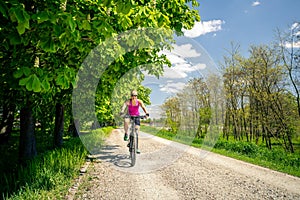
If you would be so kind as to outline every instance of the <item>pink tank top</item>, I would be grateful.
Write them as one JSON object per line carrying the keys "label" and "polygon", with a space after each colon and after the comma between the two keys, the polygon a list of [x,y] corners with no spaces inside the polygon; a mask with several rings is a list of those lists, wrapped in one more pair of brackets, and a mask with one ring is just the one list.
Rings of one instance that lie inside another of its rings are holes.
{"label": "pink tank top", "polygon": [[136,105],[132,105],[132,101],[131,99],[128,107],[128,109],[129,115],[134,116],[139,116],[139,103],[137,99]]}

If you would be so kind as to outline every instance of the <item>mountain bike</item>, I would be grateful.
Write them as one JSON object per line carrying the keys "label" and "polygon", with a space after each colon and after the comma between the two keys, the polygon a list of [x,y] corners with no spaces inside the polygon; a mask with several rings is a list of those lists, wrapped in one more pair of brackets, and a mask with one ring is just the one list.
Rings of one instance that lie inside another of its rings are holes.
{"label": "mountain bike", "polygon": [[138,146],[138,128],[136,128],[135,120],[139,118],[139,119],[143,119],[146,117],[144,116],[129,116],[130,120],[130,127],[129,144],[129,149],[131,162],[131,166],[134,166],[136,162],[136,157]]}

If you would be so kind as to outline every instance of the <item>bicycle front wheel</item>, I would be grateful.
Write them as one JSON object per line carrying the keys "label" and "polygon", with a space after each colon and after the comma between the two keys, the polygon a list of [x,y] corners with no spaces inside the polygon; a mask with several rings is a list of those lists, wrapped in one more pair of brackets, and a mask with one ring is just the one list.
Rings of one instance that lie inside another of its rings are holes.
{"label": "bicycle front wheel", "polygon": [[136,140],[137,138],[133,136],[130,136],[130,152],[131,166],[134,166],[136,162],[136,156],[137,146],[137,142]]}

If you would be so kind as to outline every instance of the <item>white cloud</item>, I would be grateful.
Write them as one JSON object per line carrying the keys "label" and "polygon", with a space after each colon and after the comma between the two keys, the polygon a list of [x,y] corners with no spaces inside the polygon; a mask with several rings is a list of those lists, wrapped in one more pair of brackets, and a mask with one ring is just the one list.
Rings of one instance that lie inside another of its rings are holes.
{"label": "white cloud", "polygon": [[172,64],[184,63],[185,61],[184,57],[182,57],[170,52],[164,52],[164,53],[170,61]]}
{"label": "white cloud", "polygon": [[195,70],[202,70],[206,68],[207,67],[206,64],[202,63],[197,64],[195,67],[194,65]]}
{"label": "white cloud", "polygon": [[179,71],[174,69],[174,67],[168,68],[170,67],[166,67],[165,66],[163,75],[162,77],[170,79],[177,79],[186,78],[187,76],[187,74],[183,71]]}
{"label": "white cloud", "polygon": [[194,26],[191,30],[183,30],[185,36],[188,37],[193,38],[198,37],[202,35],[204,35],[208,33],[215,32],[222,30],[222,24],[226,23],[225,22],[221,20],[212,20],[210,21],[196,22]]}
{"label": "white cloud", "polygon": [[258,6],[261,4],[259,1],[256,1],[252,3],[252,5],[253,7]]}
{"label": "white cloud", "polygon": [[285,46],[287,48],[293,48],[291,47],[296,48],[300,48],[300,41],[296,42],[292,43],[294,44],[290,43],[285,43],[284,47]]}
{"label": "white cloud", "polygon": [[202,63],[199,63],[195,65],[189,62],[183,58],[178,56],[170,53],[166,55],[171,62],[172,63],[172,67],[171,68],[167,66],[164,67],[164,72],[162,77],[172,79],[179,79],[188,77],[188,73],[194,72],[198,70],[202,70],[206,68],[206,64]]}
{"label": "white cloud", "polygon": [[184,88],[185,84],[184,82],[169,82],[163,85],[160,85],[160,89],[161,91],[173,94],[175,94],[179,92]]}
{"label": "white cloud", "polygon": [[[292,33],[293,35],[293,37],[297,36],[296,37],[300,36],[300,24],[296,22],[295,24],[294,22],[290,28],[290,31],[294,33]],[[287,42],[284,44],[285,49],[286,48],[300,48],[300,41],[295,41],[293,43]]]}
{"label": "white cloud", "polygon": [[166,66],[164,68],[164,73],[162,77],[166,78],[175,79],[185,78],[189,75],[187,74],[198,70],[203,69],[207,66],[204,64],[199,64],[201,63],[196,64],[192,63],[187,60],[189,58],[196,58],[201,56],[201,53],[197,52],[193,47],[191,44],[187,44],[179,45],[174,44],[173,47],[174,47],[171,52],[169,51],[162,51],[159,53],[164,54],[165,54],[170,61],[172,65],[172,67],[170,68]]}
{"label": "white cloud", "polygon": [[[160,77],[167,79],[181,79],[186,78],[190,75],[188,74],[198,70],[202,70],[206,68],[206,64],[202,63],[192,62],[198,59],[196,58],[201,56],[201,52],[198,52],[190,43],[186,43],[181,45],[173,44],[173,48],[171,51],[165,50],[159,52],[160,55],[163,54],[169,59],[172,65],[172,67],[164,66],[164,68],[163,75]],[[149,76],[149,74],[145,73],[143,73],[147,76]]]}
{"label": "white cloud", "polygon": [[147,110],[150,114],[150,117],[153,118],[161,118],[163,113],[163,112],[160,106],[162,105],[149,105],[147,106]]}
{"label": "white cloud", "polygon": [[297,23],[292,24],[291,29],[292,30],[293,30],[299,27],[300,24],[296,22]]}
{"label": "white cloud", "polygon": [[187,58],[198,57],[202,55],[194,49],[193,49],[191,44],[177,45],[175,44],[173,45],[174,49],[172,50],[172,54],[173,53],[180,55],[182,57]]}

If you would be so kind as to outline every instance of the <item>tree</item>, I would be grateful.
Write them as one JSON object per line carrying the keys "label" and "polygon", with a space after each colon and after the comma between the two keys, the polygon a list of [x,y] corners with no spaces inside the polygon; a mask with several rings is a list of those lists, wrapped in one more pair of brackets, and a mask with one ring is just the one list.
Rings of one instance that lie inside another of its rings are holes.
{"label": "tree", "polygon": [[[182,28],[189,29],[193,26],[194,22],[200,20],[198,13],[192,7],[199,5],[196,0],[184,2],[179,0],[173,1],[101,1],[101,2],[78,0],[65,1],[61,3],[57,1],[32,1],[14,0],[10,1],[0,2],[0,44],[1,50],[0,54],[2,78],[0,83],[3,86],[1,104],[7,96],[10,102],[18,109],[32,110],[24,113],[32,113],[32,121],[27,121],[23,123],[31,123],[21,127],[21,135],[25,133],[34,139],[33,129],[24,127],[32,127],[32,123],[37,120],[43,122],[42,126],[48,126],[61,141],[61,132],[64,119],[62,110],[71,110],[71,100],[72,90],[76,83],[76,74],[90,51],[102,42],[121,32],[132,29],[138,29],[144,27],[161,27],[174,31],[178,34],[182,34]],[[102,80],[104,84],[99,88],[101,100],[110,101],[109,96],[116,81],[129,70],[141,64],[151,62],[169,63],[164,57],[156,55],[159,49],[147,49],[130,52],[126,55],[122,55],[118,60],[109,67]],[[55,112],[47,113],[54,107],[58,107],[61,112],[57,112],[54,130],[53,127]],[[35,143],[30,143],[20,136],[20,144],[31,146]],[[160,68],[154,68],[148,67],[148,71],[158,75]],[[101,114],[111,116],[111,111]],[[192,6],[186,4],[190,2]],[[32,155],[36,155],[33,150]],[[109,50],[114,52],[113,48]]]}
{"label": "tree", "polygon": [[294,112],[294,105],[290,94],[286,85],[286,75],[282,66],[280,56],[273,46],[260,45],[262,46],[252,46],[250,49],[250,57],[246,59],[239,56],[235,53],[231,54],[231,59],[227,58],[225,64],[224,82],[227,101],[227,108],[226,112],[231,113],[226,115],[225,128],[226,133],[224,133],[228,138],[231,126],[234,139],[243,139],[243,135],[246,134],[247,141],[251,141],[254,137],[256,144],[262,136],[262,140],[268,148],[272,150],[272,140],[275,140],[283,145],[287,151],[294,152],[292,140],[292,136],[295,132],[293,127],[295,127],[295,123],[292,119],[296,118]]}
{"label": "tree", "polygon": [[179,130],[183,131],[184,134],[190,136],[204,137],[208,131],[208,128],[211,122],[212,114],[210,92],[209,88],[204,80],[201,76],[200,78],[194,78],[188,81],[182,90],[176,93],[174,96],[167,99],[162,106],[162,110],[164,110],[166,118],[166,125],[171,128],[171,132],[175,133]]}
{"label": "tree", "polygon": [[281,33],[278,29],[277,31],[277,35],[279,42],[279,43],[277,47],[281,55],[283,63],[287,71],[288,76],[294,90],[296,97],[298,113],[298,116],[300,116],[300,81],[299,77],[300,73],[299,69],[300,61],[300,51],[298,46],[297,48],[297,44],[299,44],[300,40],[300,35],[299,37],[300,30],[300,26],[299,22],[295,22],[290,28],[290,31],[285,33]]}
{"label": "tree", "polygon": [[[203,137],[207,134],[208,128],[208,127],[212,121],[211,120],[212,116],[211,99],[211,90],[209,90],[209,87],[207,82],[205,82],[204,78],[200,77],[201,78],[195,78],[190,80],[184,90],[185,91],[189,91],[191,95],[185,96],[185,101],[189,102],[190,101],[191,101],[193,105],[192,104],[193,117],[188,119],[188,120],[193,119],[194,123],[192,123],[196,125],[196,135],[199,137]],[[184,109],[186,108],[181,108]]]}
{"label": "tree", "polygon": [[231,44],[232,48],[229,52],[229,56],[224,56],[224,62],[223,66],[224,70],[223,76],[224,82],[224,86],[226,102],[226,108],[225,123],[223,129],[224,137],[229,137],[229,133],[232,129],[233,134],[235,139],[241,139],[242,136],[239,127],[240,118],[239,113],[239,103],[241,99],[241,89],[243,89],[241,83],[243,83],[242,76],[241,65],[240,67],[241,61],[241,56],[239,53],[239,45]]}
{"label": "tree", "polygon": [[168,98],[164,103],[161,108],[165,111],[166,115],[166,124],[169,129],[170,127],[171,132],[173,133],[177,133],[178,130],[180,125],[180,115],[181,109],[179,106],[179,98],[177,97],[170,97],[172,98]]}

